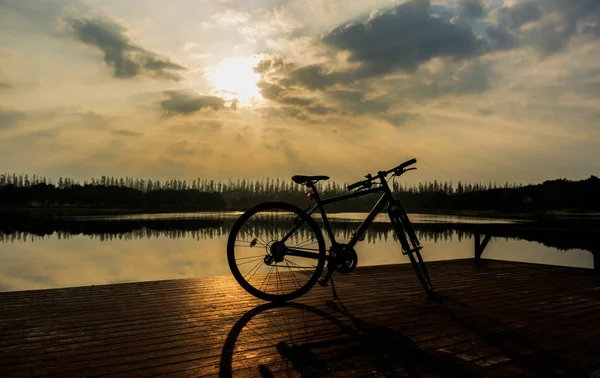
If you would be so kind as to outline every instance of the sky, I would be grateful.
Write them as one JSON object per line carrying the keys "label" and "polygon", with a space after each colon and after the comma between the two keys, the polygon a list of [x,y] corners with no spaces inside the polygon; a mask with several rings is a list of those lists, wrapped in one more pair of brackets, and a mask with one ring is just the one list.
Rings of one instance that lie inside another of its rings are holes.
{"label": "sky", "polygon": [[373,0],[89,0],[0,0],[0,172],[26,173],[83,180],[104,175],[159,179],[289,178],[295,174],[324,174],[339,182],[352,182],[415,157],[418,169],[402,178],[409,183],[427,180],[535,183],[554,178],[582,179],[600,173],[600,0],[423,0],[401,1]]}

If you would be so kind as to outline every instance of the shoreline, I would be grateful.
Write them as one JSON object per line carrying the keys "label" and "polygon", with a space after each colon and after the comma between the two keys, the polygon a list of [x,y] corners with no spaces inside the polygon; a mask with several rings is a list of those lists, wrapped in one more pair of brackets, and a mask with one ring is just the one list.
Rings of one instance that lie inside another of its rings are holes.
{"label": "shoreline", "polygon": [[[27,215],[28,218],[52,218],[68,216],[91,216],[114,215],[132,215],[153,214],[218,213],[242,212],[246,209],[205,210],[146,208],[145,209],[127,208],[94,208],[59,207],[55,208],[0,208],[0,217],[8,214],[11,216],[23,216]],[[557,211],[551,211],[543,213],[520,213],[489,211],[466,210],[456,211],[431,210],[427,211],[419,210],[421,211],[406,211],[410,214],[450,216],[496,219],[505,219],[539,221],[600,221],[600,213],[596,212],[584,213],[579,212]],[[357,210],[347,210],[345,211],[331,211],[327,214],[362,213],[368,212]]]}

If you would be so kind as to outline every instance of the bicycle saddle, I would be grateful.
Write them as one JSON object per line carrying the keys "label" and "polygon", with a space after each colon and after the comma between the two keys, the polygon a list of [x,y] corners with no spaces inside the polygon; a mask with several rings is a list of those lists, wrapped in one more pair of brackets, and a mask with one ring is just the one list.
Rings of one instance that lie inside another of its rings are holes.
{"label": "bicycle saddle", "polygon": [[317,182],[315,181],[324,180],[328,180],[330,176],[318,175],[313,176],[299,175],[294,175],[292,178],[293,181],[298,184],[305,184],[310,181]]}

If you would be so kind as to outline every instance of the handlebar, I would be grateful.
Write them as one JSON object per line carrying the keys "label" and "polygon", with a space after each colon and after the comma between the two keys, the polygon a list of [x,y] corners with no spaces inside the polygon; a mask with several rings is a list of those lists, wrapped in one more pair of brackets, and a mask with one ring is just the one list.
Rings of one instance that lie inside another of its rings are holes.
{"label": "handlebar", "polygon": [[[407,171],[406,168],[416,163],[418,161],[414,158],[402,163],[396,167],[391,169],[387,171],[381,171],[376,174],[378,175],[373,176],[370,174],[366,175],[366,180],[362,180],[347,186],[347,190],[352,190],[364,186],[370,186],[371,182],[376,179],[384,178],[389,174],[393,172],[397,177]],[[415,168],[409,168],[412,169],[417,169]]]}

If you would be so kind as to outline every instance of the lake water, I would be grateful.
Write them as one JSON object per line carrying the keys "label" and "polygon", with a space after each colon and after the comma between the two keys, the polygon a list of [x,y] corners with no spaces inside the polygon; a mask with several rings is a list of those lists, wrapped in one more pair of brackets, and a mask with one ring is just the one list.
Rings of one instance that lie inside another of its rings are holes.
{"label": "lake water", "polygon": [[[226,254],[227,238],[232,224],[241,212],[221,213],[148,214],[104,217],[87,217],[21,224],[4,223],[0,228],[0,291],[9,291],[66,287],[112,283],[223,275],[230,275]],[[442,260],[473,257],[474,251],[473,235],[456,224],[510,224],[513,220],[415,214],[410,216],[423,246],[422,255],[426,261]],[[562,244],[559,250],[543,240],[529,241],[516,238],[493,238],[484,253],[483,258],[589,268],[593,268],[593,255],[588,251]],[[409,258],[402,255],[386,215],[382,213],[367,233],[365,240],[356,246],[359,266],[405,263]],[[331,214],[337,241],[347,240],[366,214],[357,213]]]}

